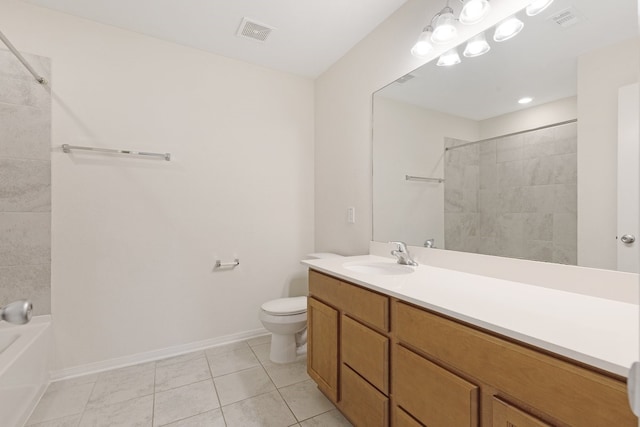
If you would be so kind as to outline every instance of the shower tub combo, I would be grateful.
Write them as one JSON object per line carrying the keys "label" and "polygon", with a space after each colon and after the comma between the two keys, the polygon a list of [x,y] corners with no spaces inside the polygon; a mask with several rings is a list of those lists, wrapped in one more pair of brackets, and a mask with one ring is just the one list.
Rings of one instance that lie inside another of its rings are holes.
{"label": "shower tub combo", "polygon": [[20,426],[24,424],[48,385],[51,368],[51,357],[52,339],[51,316],[35,316],[28,325],[13,325],[7,322],[0,322],[0,424],[7,427]]}

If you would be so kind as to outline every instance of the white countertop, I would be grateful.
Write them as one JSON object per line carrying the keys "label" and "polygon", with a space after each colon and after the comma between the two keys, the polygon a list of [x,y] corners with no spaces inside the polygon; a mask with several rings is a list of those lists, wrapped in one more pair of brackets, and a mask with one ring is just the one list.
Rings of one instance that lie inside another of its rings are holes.
{"label": "white countertop", "polygon": [[387,275],[357,273],[344,267],[344,263],[369,262],[396,264],[394,259],[369,255],[361,256],[311,260],[305,260],[301,262],[316,270],[423,307],[520,341],[619,375],[626,377],[632,363],[639,358],[639,319],[640,311],[638,305],[467,273],[424,265],[418,265],[411,274]]}

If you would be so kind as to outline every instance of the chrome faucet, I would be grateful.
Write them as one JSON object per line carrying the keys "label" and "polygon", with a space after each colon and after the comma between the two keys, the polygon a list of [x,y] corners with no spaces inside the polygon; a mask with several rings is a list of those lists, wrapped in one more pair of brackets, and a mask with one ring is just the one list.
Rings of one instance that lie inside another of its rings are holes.
{"label": "chrome faucet", "polygon": [[435,248],[435,239],[431,238],[432,239],[427,239],[424,243],[424,247],[429,248]]}
{"label": "chrome faucet", "polygon": [[389,243],[397,245],[397,249],[392,250],[390,253],[398,258],[397,263],[399,264],[412,266],[416,266],[419,264],[414,260],[412,259],[410,255],[404,242],[394,241]]}
{"label": "chrome faucet", "polygon": [[0,307],[0,320],[6,321],[10,323],[19,324],[24,324],[28,323],[31,319],[32,315],[32,305],[30,301],[26,300],[20,300],[11,303],[3,307]]}

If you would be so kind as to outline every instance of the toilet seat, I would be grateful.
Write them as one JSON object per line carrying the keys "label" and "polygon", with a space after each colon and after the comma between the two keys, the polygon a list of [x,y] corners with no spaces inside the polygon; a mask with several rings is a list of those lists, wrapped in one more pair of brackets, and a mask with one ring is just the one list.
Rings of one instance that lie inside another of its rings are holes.
{"label": "toilet seat", "polygon": [[307,296],[302,296],[300,297],[284,298],[272,300],[264,303],[261,307],[262,311],[268,314],[276,316],[286,316],[304,313],[307,311]]}

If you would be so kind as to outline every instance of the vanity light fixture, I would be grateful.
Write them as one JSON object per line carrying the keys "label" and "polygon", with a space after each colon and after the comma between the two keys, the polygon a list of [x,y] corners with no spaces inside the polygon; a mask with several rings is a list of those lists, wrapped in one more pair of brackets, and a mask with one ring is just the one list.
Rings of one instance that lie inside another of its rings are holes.
{"label": "vanity light fixture", "polygon": [[452,66],[460,63],[461,59],[458,53],[457,48],[454,48],[442,54],[439,58],[436,65],[439,66]]}
{"label": "vanity light fixture", "polygon": [[529,16],[534,16],[540,13],[546,9],[555,0],[533,0],[526,8],[526,14]]}
{"label": "vanity light fixture", "polygon": [[526,104],[527,104],[533,101],[533,98],[531,97],[523,97],[518,100],[518,103],[523,105]]}
{"label": "vanity light fixture", "polygon": [[475,57],[480,56],[486,53],[490,50],[490,46],[486,40],[484,32],[479,34],[478,34],[469,40],[462,54],[466,57]]}
{"label": "vanity light fixture", "polygon": [[488,14],[490,10],[490,5],[488,0],[459,0],[463,3],[463,7],[459,17],[459,21],[463,24],[468,25],[472,25],[478,23],[484,19]]}
{"label": "vanity light fixture", "polygon": [[496,27],[493,39],[497,42],[505,41],[510,39],[517,35],[524,27],[524,23],[521,21],[514,15],[504,20]]}
{"label": "vanity light fixture", "polygon": [[433,50],[433,46],[431,43],[431,36],[434,29],[429,25],[423,29],[417,41],[414,45],[411,50],[412,55],[419,58],[425,58],[428,53]]}
{"label": "vanity light fixture", "polygon": [[455,19],[452,8],[447,5],[432,19],[435,20],[433,32],[431,36],[431,41],[439,44],[446,43],[454,39],[457,35],[457,29],[455,25]]}

